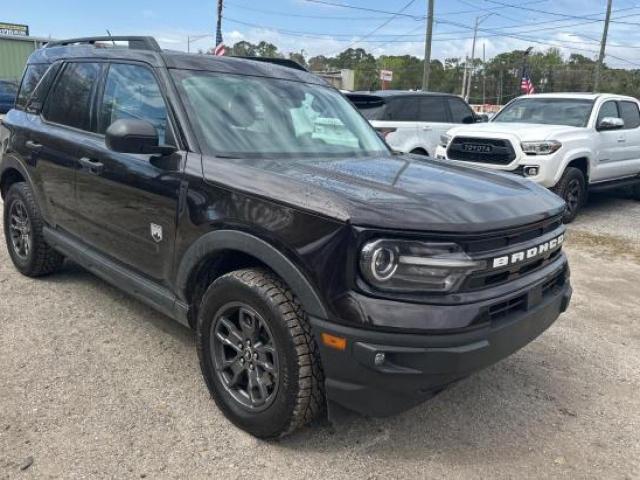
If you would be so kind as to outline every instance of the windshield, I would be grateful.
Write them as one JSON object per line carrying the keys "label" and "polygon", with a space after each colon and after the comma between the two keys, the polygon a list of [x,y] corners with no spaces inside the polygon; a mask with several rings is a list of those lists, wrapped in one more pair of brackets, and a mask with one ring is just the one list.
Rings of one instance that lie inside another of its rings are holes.
{"label": "windshield", "polygon": [[187,105],[191,121],[195,124],[198,135],[210,153],[219,156],[246,158],[340,157],[367,156],[388,152],[386,145],[346,99],[335,90],[322,86],[277,79],[214,73],[210,72],[178,70],[173,72],[180,93]]}
{"label": "windshield", "polygon": [[516,100],[505,107],[491,122],[544,124],[557,125],[562,125],[578,127],[586,127],[593,105],[593,101],[584,99],[542,98],[525,98]]}

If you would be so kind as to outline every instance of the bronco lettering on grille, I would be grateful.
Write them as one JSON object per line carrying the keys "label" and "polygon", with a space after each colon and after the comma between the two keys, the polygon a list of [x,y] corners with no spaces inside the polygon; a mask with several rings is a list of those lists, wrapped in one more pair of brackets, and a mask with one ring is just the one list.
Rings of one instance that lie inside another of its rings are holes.
{"label": "bronco lettering on grille", "polygon": [[561,246],[564,240],[564,234],[563,234],[549,241],[528,249],[516,252],[509,255],[494,258],[492,262],[492,268],[500,268],[536,258],[553,251]]}

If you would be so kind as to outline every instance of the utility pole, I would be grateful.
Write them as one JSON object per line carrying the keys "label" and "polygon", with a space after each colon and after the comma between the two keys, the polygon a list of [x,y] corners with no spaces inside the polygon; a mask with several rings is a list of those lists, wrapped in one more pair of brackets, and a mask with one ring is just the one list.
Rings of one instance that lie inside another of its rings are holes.
{"label": "utility pole", "polygon": [[607,0],[607,8],[605,21],[603,33],[600,48],[599,56],[598,61],[595,67],[594,78],[594,92],[598,92],[599,88],[600,76],[600,72],[603,66],[604,59],[609,26],[612,6],[612,0]]}
{"label": "utility pole", "polygon": [[427,0],[428,4],[428,10],[426,30],[425,49],[425,53],[424,66],[422,90],[424,91],[428,91],[430,78],[431,49],[432,45],[433,23],[434,0]]}
{"label": "utility pole", "polygon": [[466,82],[467,76],[468,62],[469,58],[466,54],[463,72],[463,78],[462,83],[461,96],[464,98],[466,95]]}
{"label": "utility pole", "polygon": [[476,17],[474,31],[472,46],[471,61],[470,71],[467,76],[467,85],[465,91],[463,94],[467,102],[468,102],[470,94],[475,57],[475,48],[478,28],[480,24],[490,16],[494,13],[489,13],[484,15]]}
{"label": "utility pole", "polygon": [[482,97],[482,104],[485,105],[486,103],[486,53],[485,49],[486,45],[486,42],[483,42],[483,76]]}

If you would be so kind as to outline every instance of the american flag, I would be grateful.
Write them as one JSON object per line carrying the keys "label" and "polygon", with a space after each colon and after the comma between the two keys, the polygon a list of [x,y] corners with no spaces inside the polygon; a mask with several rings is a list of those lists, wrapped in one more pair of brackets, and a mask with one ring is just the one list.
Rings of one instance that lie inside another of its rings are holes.
{"label": "american flag", "polygon": [[521,83],[521,92],[528,95],[536,93],[535,92],[535,88],[531,79],[529,73],[528,69],[524,69],[523,72]]}
{"label": "american flag", "polygon": [[223,0],[218,0],[218,16],[216,34],[216,45],[212,53],[217,56],[224,56],[226,53],[226,48],[224,45],[223,41],[221,25],[223,5]]}

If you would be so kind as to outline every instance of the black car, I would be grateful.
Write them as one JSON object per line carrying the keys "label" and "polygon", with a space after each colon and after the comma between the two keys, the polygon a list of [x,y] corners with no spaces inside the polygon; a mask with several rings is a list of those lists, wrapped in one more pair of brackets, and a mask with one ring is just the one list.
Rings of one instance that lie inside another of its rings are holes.
{"label": "black car", "polygon": [[195,331],[203,377],[221,411],[235,424],[258,437],[282,436],[311,421],[329,407],[330,419],[347,410],[378,416],[394,414],[416,405],[464,377],[511,354],[538,336],[567,308],[571,294],[568,263],[562,251],[564,203],[554,194],[523,179],[391,152],[369,124],[340,93],[306,71],[252,60],[166,52],[150,37],[101,37],[52,43],[30,56],[15,108],[6,116],[1,137],[0,185],[4,202],[4,229],[9,254],[17,270],[32,278],[57,271],[67,257]]}
{"label": "black car", "polygon": [[0,114],[4,114],[8,112],[14,105],[18,88],[17,84],[14,82],[6,80],[0,80]]}

